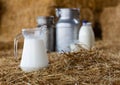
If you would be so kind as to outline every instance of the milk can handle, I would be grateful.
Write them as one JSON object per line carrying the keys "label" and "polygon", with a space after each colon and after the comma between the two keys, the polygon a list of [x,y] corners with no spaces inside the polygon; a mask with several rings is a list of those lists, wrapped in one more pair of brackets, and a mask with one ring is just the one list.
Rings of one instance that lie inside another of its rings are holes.
{"label": "milk can handle", "polygon": [[15,37],[14,42],[14,56],[17,57],[17,51],[18,41],[21,36],[22,38],[22,33],[20,33]]}

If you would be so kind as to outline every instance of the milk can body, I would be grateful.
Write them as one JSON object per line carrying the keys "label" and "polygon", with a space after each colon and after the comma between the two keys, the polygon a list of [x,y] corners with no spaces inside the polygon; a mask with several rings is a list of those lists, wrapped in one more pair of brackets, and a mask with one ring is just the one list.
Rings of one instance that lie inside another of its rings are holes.
{"label": "milk can body", "polygon": [[46,34],[47,41],[46,39],[46,45],[47,51],[51,52],[55,51],[55,30],[54,21],[54,17],[52,16],[39,16],[37,19],[38,26],[36,27],[40,27],[44,25],[47,26],[47,30],[46,28],[47,32],[47,36]]}
{"label": "milk can body", "polygon": [[73,9],[73,13],[75,25],[74,32],[74,39],[75,41],[78,40],[79,35],[80,23],[80,16],[79,18],[80,14],[80,9],[78,8],[73,8],[72,11]]}
{"label": "milk can body", "polygon": [[70,51],[70,47],[69,47],[72,42],[73,44],[74,38],[74,33],[75,23],[73,19],[74,18],[73,15],[73,11],[71,9],[65,8],[61,8],[63,9],[59,9],[59,13],[58,14],[60,13],[58,23],[57,21],[56,28],[56,50],[59,52],[63,52],[61,51],[68,52]]}

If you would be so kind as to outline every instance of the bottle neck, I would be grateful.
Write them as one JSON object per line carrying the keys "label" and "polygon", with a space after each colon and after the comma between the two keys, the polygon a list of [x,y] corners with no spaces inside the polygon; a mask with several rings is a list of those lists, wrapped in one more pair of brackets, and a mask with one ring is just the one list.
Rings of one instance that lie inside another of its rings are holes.
{"label": "bottle neck", "polygon": [[73,17],[67,16],[61,16],[60,19],[73,19]]}
{"label": "bottle neck", "polygon": [[61,9],[59,12],[60,18],[63,19],[73,19],[74,17],[73,11],[70,9]]}
{"label": "bottle neck", "polygon": [[61,13],[60,18],[61,19],[73,19],[74,17],[72,13]]}

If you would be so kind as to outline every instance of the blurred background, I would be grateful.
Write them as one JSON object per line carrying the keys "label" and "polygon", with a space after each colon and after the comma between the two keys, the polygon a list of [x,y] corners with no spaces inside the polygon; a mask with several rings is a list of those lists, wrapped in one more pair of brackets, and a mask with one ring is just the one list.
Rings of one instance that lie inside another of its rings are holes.
{"label": "blurred background", "polygon": [[109,40],[120,39],[120,34],[119,36],[120,30],[120,0],[0,0],[0,49],[6,48],[9,49],[13,46],[13,41],[15,36],[19,33],[20,33],[22,28],[29,28],[36,27],[37,25],[36,20],[37,16],[45,16],[54,15],[55,17],[55,8],[80,8],[80,20],[86,19],[87,20],[91,22],[92,22],[96,38],[98,38],[102,40]]}

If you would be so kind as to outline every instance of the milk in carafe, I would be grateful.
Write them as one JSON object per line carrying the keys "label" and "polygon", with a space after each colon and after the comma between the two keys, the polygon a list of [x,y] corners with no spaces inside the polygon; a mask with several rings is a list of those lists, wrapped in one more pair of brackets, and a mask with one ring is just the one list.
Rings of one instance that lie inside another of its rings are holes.
{"label": "milk in carafe", "polygon": [[44,40],[45,41],[44,39],[46,38],[43,37],[45,34],[46,33],[44,29],[46,28],[44,27],[41,29],[22,29],[22,33],[17,36],[16,35],[15,42],[15,47],[14,47],[15,49],[14,54],[15,52],[15,56],[17,56],[17,45],[18,39],[22,36],[20,35],[24,36],[24,42],[22,56],[20,64],[20,67],[23,71],[28,72],[36,71],[44,67],[48,66],[48,61],[49,63],[47,54],[46,51],[45,44]]}
{"label": "milk in carafe", "polygon": [[24,40],[24,44],[22,58],[20,65],[20,66],[22,69],[23,70],[27,72],[29,71],[33,71],[43,67],[47,66],[48,62],[48,58],[46,56],[48,55],[44,52],[46,52],[45,49],[44,44],[42,39],[33,39],[29,38]]}

